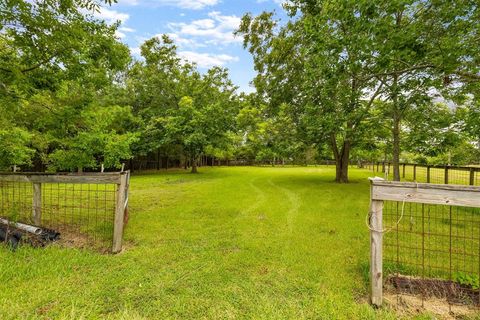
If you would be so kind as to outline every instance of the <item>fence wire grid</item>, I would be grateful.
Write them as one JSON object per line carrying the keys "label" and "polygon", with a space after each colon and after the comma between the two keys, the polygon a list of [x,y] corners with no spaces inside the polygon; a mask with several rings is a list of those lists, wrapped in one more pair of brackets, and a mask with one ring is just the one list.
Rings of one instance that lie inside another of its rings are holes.
{"label": "fence wire grid", "polygon": [[[87,247],[106,252],[112,248],[115,209],[116,205],[116,184],[84,184],[62,183],[41,183],[41,223],[39,227],[51,229],[60,232],[60,241],[63,245],[83,248]],[[0,216],[13,222],[18,222],[35,225],[33,212],[35,208],[32,202],[33,196],[33,184],[29,182],[12,182],[0,181]]]}
{"label": "fence wire grid", "polygon": [[[412,164],[402,163],[400,166],[400,175],[401,181],[438,184],[472,185],[480,186],[480,168],[476,167],[437,166],[432,166]],[[363,166],[377,175],[380,173],[381,176],[388,180],[393,180],[393,166],[389,163],[370,163]]]}
{"label": "fence wire grid", "polygon": [[468,305],[480,310],[479,280],[480,276],[480,208],[476,208],[389,201],[384,201],[383,214],[383,220],[384,228],[388,231],[383,234],[385,288],[397,295],[413,295],[421,298],[422,304],[428,299],[435,298],[448,300],[449,307],[455,305]]}

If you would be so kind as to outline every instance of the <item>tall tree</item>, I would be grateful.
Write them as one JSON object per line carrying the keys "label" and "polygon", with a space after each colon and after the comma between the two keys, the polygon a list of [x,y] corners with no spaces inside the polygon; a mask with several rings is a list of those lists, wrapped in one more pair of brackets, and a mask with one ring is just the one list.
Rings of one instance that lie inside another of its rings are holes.
{"label": "tall tree", "polygon": [[[388,113],[392,120],[392,156],[394,180],[400,180],[399,162],[401,151],[401,128],[403,120],[411,112],[417,113],[416,106],[423,105],[436,96],[434,92],[441,92],[447,96],[458,95],[464,90],[458,90],[466,85],[478,71],[478,65],[464,62],[478,60],[479,54],[478,46],[473,46],[465,40],[479,35],[478,6],[472,1],[421,1],[399,0],[397,1],[383,1],[371,6],[371,11],[376,25],[372,28],[371,37],[375,38],[376,55],[375,70],[371,76],[377,77],[381,76],[387,92],[384,97],[390,106]],[[455,86],[450,85],[454,78]]]}
{"label": "tall tree", "polygon": [[[101,119],[92,122],[93,117],[105,118],[103,114],[108,113],[113,104],[101,99],[115,86],[114,81],[118,73],[124,70],[130,59],[128,48],[117,40],[114,34],[118,24],[110,26],[92,16],[93,10],[98,10],[101,3],[93,0],[65,1],[53,1],[49,0],[21,1],[5,1],[0,4],[0,122],[9,123],[12,132],[29,132],[20,139],[15,139],[18,150],[35,149],[35,153],[28,152],[31,159],[20,161],[27,164],[33,159],[33,163],[60,169],[73,169],[73,167],[97,167],[101,161],[116,167],[121,158],[130,156],[129,147],[130,139],[124,139]],[[105,143],[101,144],[95,140],[99,135],[103,135]],[[116,107],[112,107],[112,113],[128,116],[128,113],[116,112]],[[124,151],[116,153],[120,148]]]}
{"label": "tall tree", "polygon": [[365,34],[371,26],[368,15],[363,12],[367,4],[354,1],[304,1],[292,1],[288,6],[290,16],[296,19],[279,28],[270,13],[264,13],[254,19],[249,15],[244,16],[238,34],[244,35],[244,44],[254,56],[255,65],[259,75],[254,82],[261,92],[266,92],[266,101],[278,108],[282,102],[292,105],[293,116],[305,129],[299,131],[310,135],[304,139],[316,140],[317,144],[328,143],[336,162],[336,181],[342,183],[348,182],[348,168],[350,153],[361,133],[362,124],[374,100],[381,93],[382,84],[370,79],[366,79],[372,66],[374,49],[370,40]]}

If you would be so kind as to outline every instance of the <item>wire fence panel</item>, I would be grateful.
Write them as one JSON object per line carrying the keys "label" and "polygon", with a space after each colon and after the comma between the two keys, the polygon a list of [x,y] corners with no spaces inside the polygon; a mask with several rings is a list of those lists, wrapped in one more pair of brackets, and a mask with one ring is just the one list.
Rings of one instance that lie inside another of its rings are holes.
{"label": "wire fence panel", "polygon": [[391,202],[384,202],[384,227],[391,231],[384,234],[384,259],[385,285],[398,294],[409,294],[420,295],[425,299],[434,297],[444,299],[451,303],[472,304],[480,307],[478,284],[480,276],[480,209],[427,204]]}
{"label": "wire fence panel", "polygon": [[[480,167],[467,167],[445,166],[433,166],[413,164],[402,163],[399,165],[400,173],[400,181],[415,181],[421,183],[443,184],[466,185],[480,185]],[[393,180],[393,166],[389,163],[384,163],[380,162],[376,163],[363,164],[364,168],[368,169],[377,175],[388,180]]]}
{"label": "wire fence panel", "polygon": [[372,180],[371,197],[372,201],[369,222],[372,245],[371,275],[372,283],[372,303],[381,304],[383,295],[382,290],[374,290],[376,284],[385,289],[387,295],[392,294],[398,297],[407,296],[416,297],[420,302],[419,308],[433,299],[443,301],[451,312],[453,307],[463,306],[470,309],[480,310],[480,188],[468,186],[453,186],[386,181],[377,178]]}
{"label": "wire fence panel", "polygon": [[[20,223],[41,228],[47,230],[52,230],[60,234],[59,243],[63,245],[84,248],[91,248],[102,252],[119,251],[114,248],[114,241],[115,227],[123,233],[123,223],[128,201],[128,172],[113,174],[56,175],[34,174],[0,174],[0,223],[0,227],[5,228],[5,226],[17,229],[13,224]],[[28,232],[23,235],[32,238]],[[121,226],[117,221],[122,222]]]}

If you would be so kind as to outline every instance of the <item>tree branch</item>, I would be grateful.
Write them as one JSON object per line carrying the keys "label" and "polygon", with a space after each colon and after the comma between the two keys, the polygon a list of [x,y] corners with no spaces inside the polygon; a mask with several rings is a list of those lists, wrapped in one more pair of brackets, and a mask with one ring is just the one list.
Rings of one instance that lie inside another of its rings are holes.
{"label": "tree branch", "polygon": [[380,77],[397,75],[401,75],[405,73],[407,73],[411,71],[426,69],[431,68],[435,68],[435,65],[431,64],[426,64],[424,65],[419,65],[399,70],[397,70],[389,72],[374,74],[364,78],[361,80],[369,80],[375,77]]}
{"label": "tree branch", "polygon": [[455,74],[463,78],[466,78],[470,80],[475,80],[480,81],[480,74],[477,74],[468,72],[460,71],[456,71]]}

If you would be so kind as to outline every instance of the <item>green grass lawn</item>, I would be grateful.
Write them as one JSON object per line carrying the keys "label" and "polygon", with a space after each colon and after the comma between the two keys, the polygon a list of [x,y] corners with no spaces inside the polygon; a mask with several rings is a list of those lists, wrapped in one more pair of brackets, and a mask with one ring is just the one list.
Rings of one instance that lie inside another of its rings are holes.
{"label": "green grass lawn", "polygon": [[53,247],[42,249],[22,248],[14,253],[0,245],[0,319],[66,318],[70,319],[253,319],[395,319],[395,315],[387,310],[375,311],[368,303],[368,281],[369,233],[365,225],[369,197],[368,170],[351,169],[351,184],[345,185],[334,184],[334,167],[284,168],[201,168],[198,176],[178,171],[133,176],[131,181],[130,220],[126,230],[126,251],[117,256]]}

